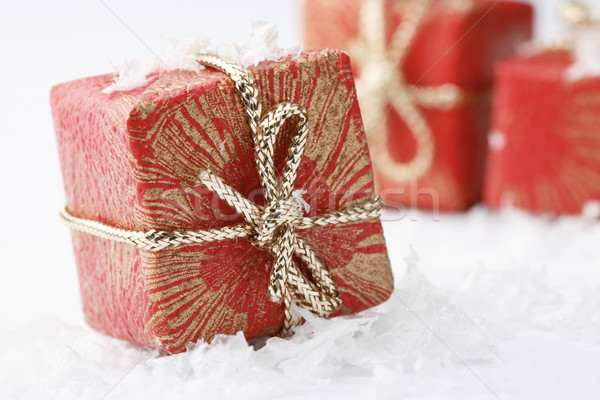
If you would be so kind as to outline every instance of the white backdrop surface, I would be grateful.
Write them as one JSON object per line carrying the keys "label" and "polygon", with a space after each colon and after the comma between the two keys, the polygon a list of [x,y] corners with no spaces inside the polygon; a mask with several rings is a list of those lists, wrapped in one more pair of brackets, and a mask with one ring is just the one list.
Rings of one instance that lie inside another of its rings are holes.
{"label": "white backdrop surface", "polygon": [[[0,146],[1,195],[0,250],[0,398],[91,398],[178,398],[182,397],[281,398],[400,398],[562,399],[568,397],[588,399],[600,397],[600,225],[586,217],[536,217],[513,210],[493,214],[480,206],[466,214],[442,214],[436,222],[428,213],[413,213],[399,220],[388,214],[385,227],[398,289],[391,302],[357,317],[324,322],[310,320],[291,341],[272,340],[256,351],[239,337],[222,338],[211,346],[199,345],[184,355],[168,356],[93,332],[84,324],[68,230],[58,223],[57,213],[64,199],[48,102],[50,85],[80,77],[108,72],[127,58],[148,58],[162,47],[162,36],[181,38],[189,34],[209,36],[215,40],[245,42],[252,21],[271,20],[280,26],[280,44],[287,48],[300,40],[300,7],[297,1],[155,1],[136,2],[59,0],[6,3],[0,16],[2,92],[0,99],[0,128],[4,145]],[[553,18],[558,1],[538,1],[544,7],[539,14],[538,37],[552,37],[561,30]]]}

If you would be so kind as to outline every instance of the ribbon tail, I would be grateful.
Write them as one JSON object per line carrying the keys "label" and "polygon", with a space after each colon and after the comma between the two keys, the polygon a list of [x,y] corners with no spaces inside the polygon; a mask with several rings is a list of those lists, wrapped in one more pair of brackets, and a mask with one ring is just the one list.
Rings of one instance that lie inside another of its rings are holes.
{"label": "ribbon tail", "polygon": [[295,254],[304,262],[310,272],[316,286],[317,291],[324,294],[327,301],[323,303],[323,307],[320,312],[327,316],[336,311],[340,308],[342,303],[340,294],[336,284],[329,270],[309,244],[299,237],[295,235],[294,248]]}
{"label": "ribbon tail", "polygon": [[[306,309],[320,317],[327,317],[341,307],[341,298],[336,285],[331,276],[329,271],[311,247],[303,240],[297,237],[292,227],[285,227],[278,243],[273,249],[276,259],[271,276],[269,291],[274,300],[284,303],[285,318],[283,331],[286,337],[300,321],[293,317],[290,308],[293,304]],[[311,282],[294,263],[292,257],[294,253],[305,263],[315,283]]]}
{"label": "ribbon tail", "polygon": [[288,267],[286,283],[297,305],[310,311],[314,314],[320,317],[327,317],[341,306],[341,302],[338,290],[329,272],[321,260],[307,243],[298,238],[294,233],[289,242],[295,254],[299,256],[305,264],[311,274],[312,281],[308,279],[300,269],[292,261]]}
{"label": "ribbon tail", "polygon": [[273,255],[275,256],[275,260],[270,280],[269,291],[273,301],[280,302],[284,299],[285,294],[288,290],[286,283],[288,279],[288,272],[292,263],[293,250],[292,243],[292,229],[288,227],[284,227],[282,234],[277,243],[271,250]]}
{"label": "ribbon tail", "polygon": [[293,328],[301,323],[303,320],[292,315],[292,306],[295,304],[294,297],[288,286],[289,274],[290,270],[297,271],[293,266],[293,245],[294,233],[292,227],[286,226],[283,230],[282,234],[277,243],[272,249],[272,253],[276,257],[271,276],[269,291],[273,301],[284,303],[284,320],[282,329],[278,336],[282,337],[286,337],[290,336],[294,333]]}

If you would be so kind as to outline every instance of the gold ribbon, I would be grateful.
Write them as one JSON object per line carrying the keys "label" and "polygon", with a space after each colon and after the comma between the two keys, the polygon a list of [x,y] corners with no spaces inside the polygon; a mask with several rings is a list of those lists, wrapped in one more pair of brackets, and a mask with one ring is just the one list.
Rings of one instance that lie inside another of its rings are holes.
{"label": "gold ribbon", "polygon": [[[356,84],[359,98],[375,169],[395,180],[401,182],[424,175],[431,167],[435,153],[435,144],[430,126],[421,112],[420,107],[448,110],[461,105],[466,97],[460,88],[453,84],[446,84],[434,87],[410,86],[400,68],[431,5],[432,0],[409,0],[402,21],[393,34],[390,45],[386,47],[385,22],[385,12],[386,0],[364,0],[360,14],[359,27],[359,39],[351,48],[355,62],[359,65],[361,72]],[[416,153],[412,160],[405,163],[396,161],[390,154],[385,119],[389,107],[395,111],[406,123],[416,142]],[[455,1],[453,3],[456,10],[463,10],[470,5],[469,1]]]}
{"label": "gold ribbon", "polygon": [[[231,206],[245,219],[246,223],[223,228],[199,231],[169,232],[152,230],[145,232],[123,230],[91,220],[76,217],[65,207],[60,216],[70,228],[114,240],[129,243],[146,250],[155,251],[174,248],[185,245],[219,241],[235,238],[246,237],[257,247],[269,251],[274,259],[268,290],[273,301],[285,303],[285,321],[280,336],[288,336],[293,333],[293,329],[301,320],[291,316],[291,306],[296,305],[306,309],[320,317],[326,317],[339,309],[342,303],[338,288],[328,269],[309,244],[297,234],[297,230],[378,218],[384,210],[380,196],[352,208],[314,217],[304,217],[302,211],[293,195],[295,182],[309,132],[307,111],[300,104],[282,103],[263,115],[257,87],[251,74],[241,66],[213,55],[193,55],[193,59],[206,66],[214,68],[228,75],[239,93],[249,119],[254,144],[256,166],[264,192],[265,206],[259,207],[251,202],[209,169],[200,173],[200,181],[205,187]],[[277,178],[274,163],[274,150],[277,136],[284,123],[291,119],[297,120],[296,131],[292,139],[280,182]],[[303,262],[310,277],[306,276],[295,264],[293,255]]]}

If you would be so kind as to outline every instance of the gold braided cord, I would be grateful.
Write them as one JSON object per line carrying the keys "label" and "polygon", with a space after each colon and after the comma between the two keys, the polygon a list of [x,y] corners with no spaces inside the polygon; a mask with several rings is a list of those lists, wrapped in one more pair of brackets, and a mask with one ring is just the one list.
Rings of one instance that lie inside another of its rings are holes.
{"label": "gold braided cord", "polygon": [[[449,84],[432,87],[411,86],[407,82],[400,68],[430,7],[433,0],[406,0],[402,21],[393,34],[390,44],[386,46],[385,16],[387,0],[363,0],[359,23],[359,39],[353,45],[354,58],[362,71],[357,80],[357,90],[369,139],[369,145],[373,156],[373,162],[381,173],[385,173],[389,178],[402,182],[424,175],[431,167],[435,153],[435,145],[431,129],[419,107],[447,110],[458,107],[469,98],[457,85]],[[405,121],[416,142],[416,153],[409,162],[398,162],[391,156],[387,140],[386,115],[392,109]],[[471,7],[472,1],[449,2],[449,4],[461,10]]]}
{"label": "gold braided cord", "polygon": [[[255,231],[253,226],[249,224],[240,224],[227,227],[205,230],[179,231],[170,231],[150,230],[146,232],[122,229],[93,220],[76,217],[69,211],[68,207],[64,207],[59,214],[63,223],[71,229],[101,237],[114,241],[127,243],[148,251],[172,250],[182,246],[200,244],[252,236]],[[311,217],[302,217],[297,220],[295,227],[300,230],[308,229],[317,226],[324,226],[368,220],[377,218],[383,213],[383,201],[378,195],[374,200],[343,211]]]}
{"label": "gold braided cord", "polygon": [[[298,236],[297,231],[317,226],[335,225],[379,218],[383,210],[383,202],[379,196],[351,208],[313,217],[305,217],[293,194],[295,183],[309,132],[307,111],[300,105],[291,103],[282,103],[263,115],[258,91],[253,78],[244,67],[213,55],[193,55],[193,59],[204,65],[218,70],[228,75],[239,93],[249,119],[254,145],[256,166],[264,192],[265,204],[262,208],[254,204],[209,169],[203,171],[199,176],[200,183],[237,211],[244,218],[245,223],[216,229],[187,231],[162,231],[152,230],[143,232],[120,229],[97,221],[76,217],[65,207],[61,212],[61,218],[70,228],[112,240],[131,244],[143,250],[154,251],[173,249],[183,246],[240,238],[245,238],[258,247],[270,252],[274,261],[268,291],[273,301],[284,303],[285,320],[280,336],[289,336],[301,321],[292,315],[290,308],[294,305],[304,308],[321,317],[327,317],[340,308],[342,303],[338,288],[328,268],[308,243]],[[280,130],[287,121],[295,122],[296,128],[281,177],[277,177],[274,162],[275,143]],[[309,278],[295,264],[294,255],[305,265]]]}
{"label": "gold braided cord", "polygon": [[66,207],[60,211],[60,216],[64,224],[74,230],[90,234],[115,241],[127,243],[135,246],[143,250],[152,251],[168,250],[187,245],[192,245],[245,237],[249,236],[253,233],[249,226],[242,224],[217,229],[190,231],[168,231],[150,230],[145,232],[121,229],[110,225],[87,219],[75,217]]}

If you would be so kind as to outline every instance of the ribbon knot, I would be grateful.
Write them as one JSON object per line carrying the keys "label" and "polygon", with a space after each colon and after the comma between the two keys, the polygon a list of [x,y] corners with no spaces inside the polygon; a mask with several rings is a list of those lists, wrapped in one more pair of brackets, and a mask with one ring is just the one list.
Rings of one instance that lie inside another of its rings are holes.
{"label": "ribbon knot", "polygon": [[258,225],[255,227],[256,233],[254,237],[254,243],[261,247],[272,247],[274,238],[277,236],[282,226],[295,224],[301,221],[302,213],[297,201],[294,197],[291,196],[285,199],[273,201],[264,207],[260,216]]}

